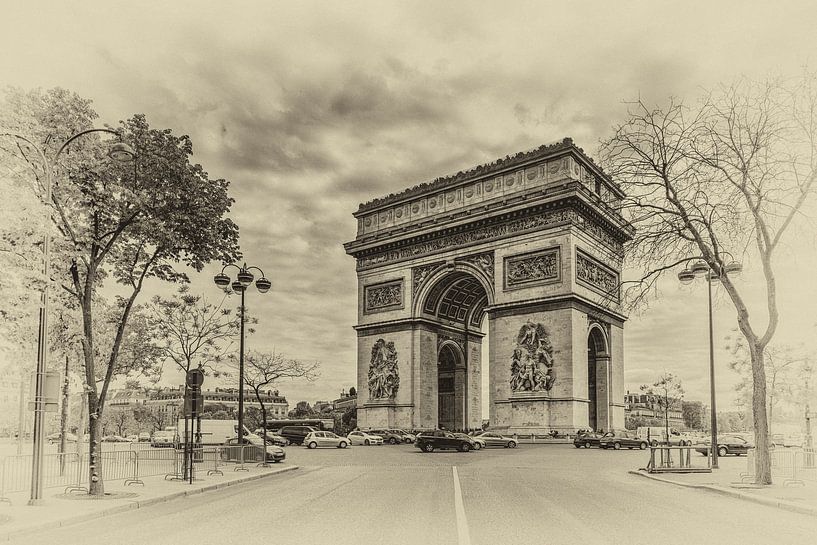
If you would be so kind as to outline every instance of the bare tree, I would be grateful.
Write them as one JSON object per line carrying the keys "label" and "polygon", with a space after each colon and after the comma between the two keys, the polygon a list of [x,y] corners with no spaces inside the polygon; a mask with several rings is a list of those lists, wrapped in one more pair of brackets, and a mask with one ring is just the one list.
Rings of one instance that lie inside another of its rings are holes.
{"label": "bare tree", "polygon": [[314,381],[319,375],[318,371],[320,364],[316,362],[310,364],[304,363],[299,360],[289,359],[274,351],[272,352],[249,352],[245,358],[244,382],[253,392],[261,408],[264,444],[266,445],[267,417],[267,411],[263,395],[263,390],[268,388],[282,379],[304,379],[308,381]]}
{"label": "bare tree", "polygon": [[[665,272],[677,269],[691,259],[703,260],[736,309],[738,326],[747,343],[751,360],[753,393],[752,400],[756,445],[755,472],[757,483],[772,483],[768,444],[767,383],[765,372],[765,350],[776,333],[780,318],[778,307],[774,257],[784,237],[791,229],[817,185],[817,81],[813,73],[796,80],[776,79],[757,84],[743,79],[708,94],[692,107],[673,99],[664,107],[652,107],[640,100],[631,105],[627,122],[617,127],[614,136],[602,143],[601,156],[607,170],[627,194],[621,208],[638,231],[628,247],[628,258],[633,266],[643,269],[643,276],[623,290],[632,305],[655,293],[656,280]],[[765,283],[765,309],[750,310],[743,287],[735,283],[729,273],[732,260],[744,257],[758,260]]]}
{"label": "bare tree", "polygon": [[665,427],[665,437],[668,445],[670,440],[669,415],[670,411],[675,410],[681,410],[684,392],[678,377],[670,373],[665,372],[659,379],[651,385],[642,385],[641,388],[646,394],[654,398],[663,416]]}

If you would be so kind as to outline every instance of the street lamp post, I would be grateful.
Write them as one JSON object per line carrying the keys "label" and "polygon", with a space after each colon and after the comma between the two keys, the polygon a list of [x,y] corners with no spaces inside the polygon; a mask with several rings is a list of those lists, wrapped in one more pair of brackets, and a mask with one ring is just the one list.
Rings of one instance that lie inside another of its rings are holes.
{"label": "street lamp post", "polygon": [[715,385],[714,340],[713,308],[712,297],[712,283],[719,280],[722,274],[736,274],[742,270],[742,266],[734,261],[716,270],[703,260],[697,259],[689,269],[685,269],[678,273],[678,278],[682,284],[689,284],[697,277],[705,277],[708,287],[708,312],[709,334],[709,360],[710,382],[710,445],[712,460],[711,468],[718,470],[717,419]]}
{"label": "street lamp post", "polygon": [[[47,322],[49,298],[48,293],[48,281],[50,274],[50,236],[47,226],[43,238],[43,272],[44,284],[41,294],[41,302],[39,310],[38,344],[37,349],[37,364],[35,378],[33,443],[33,450],[30,505],[39,505],[42,499],[42,466],[44,433],[45,391],[45,382],[47,366],[47,339],[48,327]],[[56,153],[50,157],[31,140],[21,135],[12,133],[3,133],[2,136],[14,138],[27,144],[40,159],[44,173],[44,204],[50,206],[52,199],[52,188],[53,174],[59,157],[71,142],[85,135],[96,132],[105,132],[121,137],[119,133],[111,129],[101,128],[81,131],[73,135],[63,142]],[[132,162],[135,158],[136,154],[128,144],[118,142],[109,147],[108,156],[118,162]]]}
{"label": "street lamp post", "polygon": [[[259,293],[266,293],[271,287],[271,282],[265,277],[264,273],[260,268],[252,266],[248,267],[245,262],[242,266],[231,264],[225,265],[220,273],[214,276],[214,283],[223,289],[230,287],[241,294],[240,315],[239,371],[238,428],[237,434],[238,438],[238,444],[244,444],[243,423],[243,416],[244,394],[243,390],[244,380],[244,350],[245,292],[254,279],[252,269],[256,270],[262,275],[255,283]],[[238,270],[235,281],[231,281],[230,277],[224,273],[227,267],[234,267]]]}

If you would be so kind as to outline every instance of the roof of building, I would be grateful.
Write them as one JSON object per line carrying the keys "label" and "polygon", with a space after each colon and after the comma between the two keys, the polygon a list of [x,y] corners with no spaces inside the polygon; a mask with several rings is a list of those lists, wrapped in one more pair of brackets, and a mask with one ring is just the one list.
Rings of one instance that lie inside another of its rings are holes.
{"label": "roof of building", "polygon": [[618,190],[617,186],[588,155],[586,155],[583,149],[574,145],[572,138],[566,137],[559,141],[543,145],[533,149],[516,153],[512,156],[507,156],[485,164],[479,165],[465,171],[460,171],[452,175],[439,177],[430,182],[422,183],[399,192],[375,199],[359,205],[358,213],[374,209],[413,196],[446,188],[475,176],[488,174],[512,167],[530,160],[562,151],[573,150],[594,167]]}

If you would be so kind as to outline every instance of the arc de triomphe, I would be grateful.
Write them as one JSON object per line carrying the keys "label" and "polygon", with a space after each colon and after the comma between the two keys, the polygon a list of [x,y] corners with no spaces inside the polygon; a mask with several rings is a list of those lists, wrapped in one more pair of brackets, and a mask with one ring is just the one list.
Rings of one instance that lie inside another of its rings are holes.
{"label": "arc de triomphe", "polygon": [[487,318],[490,427],[514,433],[545,433],[554,430],[623,428],[623,321],[619,300],[622,245],[633,233],[619,212],[622,192],[570,138],[365,203],[357,210],[357,237],[344,248],[356,259],[358,282],[358,424],[361,428],[472,429],[482,426],[482,346]]}

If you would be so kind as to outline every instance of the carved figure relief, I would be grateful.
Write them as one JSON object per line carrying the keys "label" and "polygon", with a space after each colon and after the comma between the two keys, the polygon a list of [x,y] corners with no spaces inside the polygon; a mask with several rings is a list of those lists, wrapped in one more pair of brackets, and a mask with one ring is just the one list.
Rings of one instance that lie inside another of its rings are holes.
{"label": "carved figure relief", "polygon": [[393,399],[399,388],[399,377],[397,353],[393,342],[387,342],[382,338],[377,340],[373,346],[368,376],[368,383],[370,399]]}
{"label": "carved figure relief", "polygon": [[483,271],[488,278],[493,282],[494,276],[494,257],[493,252],[486,252],[488,253],[479,254],[462,258],[462,261],[470,263],[476,266]]}
{"label": "carved figure relief", "polygon": [[559,248],[552,248],[543,251],[515,256],[508,257],[505,261],[505,288],[513,288],[539,284],[560,279],[560,253]]}
{"label": "carved figure relief", "polygon": [[403,307],[403,282],[400,280],[381,284],[365,287],[365,308],[366,312],[375,312]]}
{"label": "carved figure relief", "polygon": [[415,300],[418,294],[420,287],[433,271],[443,264],[439,262],[431,264],[412,268],[412,300]]}
{"label": "carved figure relief", "polygon": [[512,391],[549,391],[555,381],[553,354],[553,349],[546,327],[540,323],[527,322],[521,328],[517,337],[517,344],[512,355],[510,384]]}
{"label": "carved figure relief", "polygon": [[608,268],[595,260],[577,251],[576,268],[576,277],[578,281],[599,292],[618,301],[619,282],[618,275]]}

